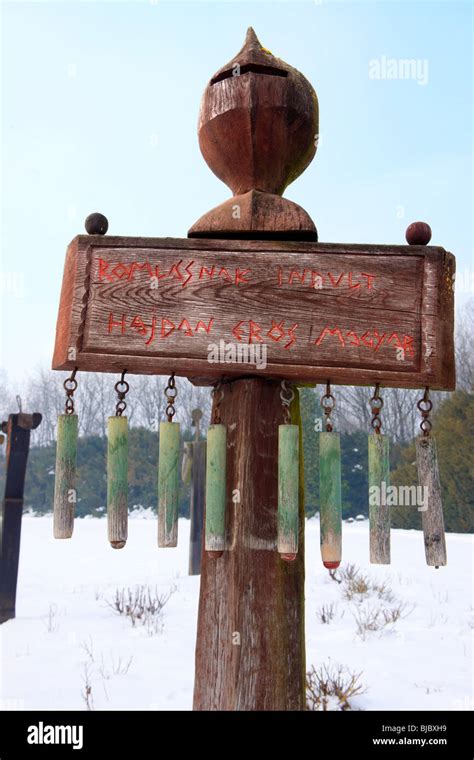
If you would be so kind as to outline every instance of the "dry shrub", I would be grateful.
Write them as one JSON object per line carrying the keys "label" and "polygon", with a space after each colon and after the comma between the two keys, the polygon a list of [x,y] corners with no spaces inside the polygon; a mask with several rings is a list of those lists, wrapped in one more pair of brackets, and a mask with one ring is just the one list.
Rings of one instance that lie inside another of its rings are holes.
{"label": "dry shrub", "polygon": [[306,709],[310,711],[345,711],[353,709],[350,700],[355,696],[363,694],[367,689],[359,681],[362,674],[352,673],[345,667],[339,664],[324,664],[317,669],[313,666],[307,674],[306,681]]}
{"label": "dry shrub", "polygon": [[372,632],[379,631],[390,625],[394,624],[400,619],[407,616],[413,609],[407,609],[406,603],[399,602],[395,607],[361,607],[357,609],[354,615],[357,627],[357,635],[365,640],[368,633]]}
{"label": "dry shrub", "polygon": [[327,605],[323,605],[317,610],[316,615],[319,621],[324,624],[328,624],[332,621],[335,616],[336,612],[336,605],[333,603]]}
{"label": "dry shrub", "polygon": [[149,635],[162,631],[162,617],[163,609],[169,600],[174,590],[173,588],[167,593],[159,595],[156,588],[152,588],[148,586],[138,585],[132,588],[127,588],[117,589],[112,600],[107,601],[108,605],[119,614],[128,618],[134,627],[139,623],[147,628]]}

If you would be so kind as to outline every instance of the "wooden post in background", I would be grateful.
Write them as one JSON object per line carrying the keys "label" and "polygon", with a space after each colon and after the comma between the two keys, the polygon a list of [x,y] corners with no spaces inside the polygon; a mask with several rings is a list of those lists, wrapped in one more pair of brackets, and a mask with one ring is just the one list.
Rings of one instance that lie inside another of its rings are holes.
{"label": "wooden post in background", "polygon": [[[242,379],[223,385],[224,396],[220,406],[221,422],[227,426],[227,434],[226,549],[220,559],[213,559],[203,552],[196,657],[194,710],[303,710],[305,703],[304,572],[304,505],[302,457],[300,463],[299,549],[296,560],[290,563],[283,561],[277,551],[278,451],[278,426],[284,422],[279,383],[261,379]],[[300,424],[298,397],[292,406],[292,424]]]}
{"label": "wooden post in background", "polygon": [[185,443],[184,454],[182,464],[182,478],[185,483],[191,482],[190,503],[190,533],[189,556],[189,566],[188,571],[189,575],[199,575],[201,571],[202,541],[204,514],[205,474],[206,468],[206,440],[200,440],[200,422],[203,412],[199,409],[194,409],[191,414],[192,418],[192,424],[195,428],[195,440]]}
{"label": "wooden post in background", "polygon": [[28,414],[20,413],[9,415],[8,422],[2,422],[2,431],[8,435],[6,458],[6,473],[4,498],[1,506],[0,521],[0,624],[15,617],[16,595],[19,562],[24,486],[31,430],[37,428],[41,422],[42,417],[40,413]]}

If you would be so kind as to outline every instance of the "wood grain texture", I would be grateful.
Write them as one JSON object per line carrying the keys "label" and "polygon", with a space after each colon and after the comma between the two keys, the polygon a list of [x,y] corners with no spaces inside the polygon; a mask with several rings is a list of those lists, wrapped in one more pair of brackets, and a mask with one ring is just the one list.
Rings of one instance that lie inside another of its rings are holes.
{"label": "wood grain texture", "polygon": [[158,547],[176,547],[178,539],[179,482],[180,438],[180,424],[173,422],[161,422],[159,432],[158,494]]}
{"label": "wood grain texture", "polygon": [[128,421],[126,416],[110,416],[108,420],[107,480],[107,506],[108,528],[108,539],[113,549],[120,549],[125,546],[128,534]]}
{"label": "wood grain texture", "polygon": [[66,539],[72,536],[74,524],[74,509],[76,501],[76,489],[75,491],[78,428],[78,416],[74,414],[58,415],[57,434],[55,479],[53,532],[55,539]]}
{"label": "wood grain texture", "polygon": [[297,425],[279,425],[278,456],[278,533],[277,546],[279,554],[296,554],[298,550],[299,488],[299,429]]}
{"label": "wood grain texture", "polygon": [[317,234],[315,226],[308,214],[301,206],[285,198],[269,193],[263,193],[257,190],[251,190],[246,193],[234,196],[200,217],[187,233],[189,238],[205,237],[254,239],[260,236],[266,239],[279,238],[317,241]]}
{"label": "wood grain texture", "polygon": [[[53,368],[117,372],[127,366],[128,373],[185,375],[205,385],[218,379],[252,374],[310,382],[331,380],[335,384],[372,384],[380,381],[384,386],[454,388],[452,285],[454,258],[441,248],[409,246],[366,246],[279,242],[109,238],[97,236],[78,236],[68,249]],[[222,340],[241,346],[263,343],[267,351],[267,367],[259,368],[250,363],[208,362],[208,347]],[[310,287],[313,281],[322,288]]]}
{"label": "wood grain texture", "polygon": [[341,461],[340,438],[339,434],[334,432],[321,432],[319,436],[319,452],[320,460],[319,465],[320,487],[320,544],[322,561],[325,566],[332,569],[338,566],[342,558],[342,510],[341,487]]}
{"label": "wood grain texture", "polygon": [[416,449],[418,476],[419,485],[425,489],[425,497],[423,506],[421,510],[426,560],[427,565],[437,567],[447,565],[447,558],[441,488],[438,468],[436,442],[432,436],[421,436],[416,439]]}
{"label": "wood grain texture", "polygon": [[[373,503],[369,500],[370,550],[370,562],[376,564],[390,564],[390,537],[391,523],[390,508],[387,504]],[[382,494],[383,482],[386,488],[390,487],[389,442],[388,437],[382,434],[371,433],[368,437],[368,480],[369,490],[374,487],[378,490],[378,494]]]}
{"label": "wood grain texture", "polygon": [[[262,379],[236,380],[223,387],[224,397],[220,407],[222,423],[227,427],[226,546],[227,550],[218,561],[204,553],[202,561],[197,643],[194,710],[303,710],[305,701],[304,600],[304,504],[303,465],[300,457],[299,551],[294,562],[284,563],[277,552],[278,446],[278,425],[284,423],[279,384]],[[299,424],[299,406],[296,400],[292,409],[292,424]],[[231,496],[234,488],[240,491],[240,501],[234,503]]]}

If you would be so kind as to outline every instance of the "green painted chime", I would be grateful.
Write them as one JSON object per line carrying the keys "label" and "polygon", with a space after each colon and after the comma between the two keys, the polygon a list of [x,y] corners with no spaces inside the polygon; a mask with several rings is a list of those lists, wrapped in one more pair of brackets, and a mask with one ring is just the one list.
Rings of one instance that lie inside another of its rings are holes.
{"label": "green painted chime", "polygon": [[[321,402],[326,420],[326,430],[319,434],[320,540],[322,563],[332,571],[340,565],[342,553],[341,446],[339,434],[333,431],[331,415],[336,403],[328,381]],[[282,380],[280,396],[284,412],[284,423],[278,426],[278,471],[277,550],[283,560],[290,562],[297,557],[299,532],[300,456],[300,426],[291,422],[290,406],[295,394]],[[377,383],[371,402],[373,432],[368,435],[369,534],[370,563],[390,564],[390,502],[386,499],[390,488],[389,439],[381,431],[381,412],[383,404]],[[419,485],[424,499],[418,508],[422,515],[426,563],[437,568],[446,565],[446,546],[436,444],[431,433],[429,388],[417,405],[422,415],[421,434],[415,441]],[[113,548],[122,548],[128,539],[128,426],[125,397],[130,385],[124,380],[125,370],[115,388],[118,398],[115,415],[108,418],[107,473],[107,502],[108,538]],[[159,435],[158,495],[158,546],[176,547],[178,536],[180,425],[173,421],[177,391],[173,372],[165,389],[167,421],[160,422]],[[213,391],[214,400],[213,421],[208,427],[205,499],[205,549],[212,557],[220,557],[226,548],[226,483],[227,429],[220,419],[220,403],[224,395],[219,383]],[[76,369],[64,383],[66,397],[65,413],[58,417],[53,531],[55,539],[71,538],[73,531],[74,517],[78,423],[73,396],[77,388]]]}
{"label": "green painted chime", "polygon": [[74,405],[73,394],[77,388],[76,373],[76,368],[70,378],[65,379],[64,386],[66,394],[65,414],[58,416],[54,499],[53,516],[53,536],[58,539],[66,539],[72,536],[74,524],[74,509],[76,501],[76,469],[78,426],[78,416],[74,412]]}
{"label": "green painted chime", "polygon": [[174,403],[178,393],[175,382],[174,374],[173,372],[164,391],[167,401],[166,413],[167,421],[160,423],[159,436],[158,492],[158,546],[164,548],[177,546],[178,534],[179,480],[180,438],[180,424],[172,421],[175,413]]}
{"label": "green painted chime", "polygon": [[211,424],[208,429],[207,442],[205,505],[205,548],[207,552],[219,553],[225,550],[225,514],[226,492],[226,449],[227,445],[226,426],[222,424]]}
{"label": "green painted chime", "polygon": [[383,406],[383,401],[379,394],[379,384],[377,384],[371,400],[372,422],[373,433],[368,435],[368,478],[369,492],[372,496],[369,500],[369,540],[370,562],[376,564],[390,564],[390,528],[391,522],[390,509],[383,497],[390,485],[389,438],[381,433],[381,424],[380,413]]}
{"label": "green painted chime", "polygon": [[326,420],[326,432],[319,433],[319,469],[320,491],[320,542],[323,565],[328,569],[333,570],[340,566],[342,555],[342,514],[341,491],[341,462],[340,439],[339,434],[334,432],[331,420],[331,414],[335,406],[335,398],[331,393],[329,381],[326,386],[326,393],[322,396],[321,402]]}
{"label": "green painted chime", "polygon": [[291,423],[290,405],[294,398],[294,392],[291,388],[287,388],[283,380],[280,396],[285,415],[285,424],[279,425],[278,432],[278,502],[277,525],[277,549],[282,558],[287,561],[293,561],[296,557],[298,550],[299,518],[299,426]]}
{"label": "green painted chime", "polygon": [[160,422],[159,437],[158,495],[158,547],[177,547],[178,529],[179,483],[180,436],[180,424],[170,421]]}
{"label": "green painted chime", "polygon": [[226,547],[226,470],[227,448],[227,435],[226,426],[220,421],[220,405],[223,398],[223,391],[218,384],[213,391],[213,399],[214,405],[213,409],[212,424],[209,425],[207,437],[205,500],[205,550],[213,557],[217,558],[221,556]]}
{"label": "green painted chime", "polygon": [[116,383],[115,388],[119,399],[116,408],[116,415],[108,418],[107,474],[107,505],[108,539],[113,549],[120,549],[124,547],[128,536],[128,422],[127,417],[122,415],[126,407],[125,396],[129,389],[129,384],[124,380],[125,370],[120,381]]}

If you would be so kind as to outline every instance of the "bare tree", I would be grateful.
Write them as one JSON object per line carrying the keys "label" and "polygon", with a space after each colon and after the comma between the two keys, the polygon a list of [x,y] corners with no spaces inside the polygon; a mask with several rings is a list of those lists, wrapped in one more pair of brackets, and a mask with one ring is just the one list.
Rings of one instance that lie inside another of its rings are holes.
{"label": "bare tree", "polygon": [[68,374],[55,372],[39,367],[27,381],[23,401],[23,408],[40,412],[43,418],[42,423],[32,434],[32,443],[38,445],[47,445],[55,442],[57,419],[58,415],[64,412],[65,394],[63,383]]}
{"label": "bare tree", "polygon": [[465,305],[460,312],[456,325],[455,346],[456,362],[457,388],[470,392],[474,390],[474,300],[472,297]]}

